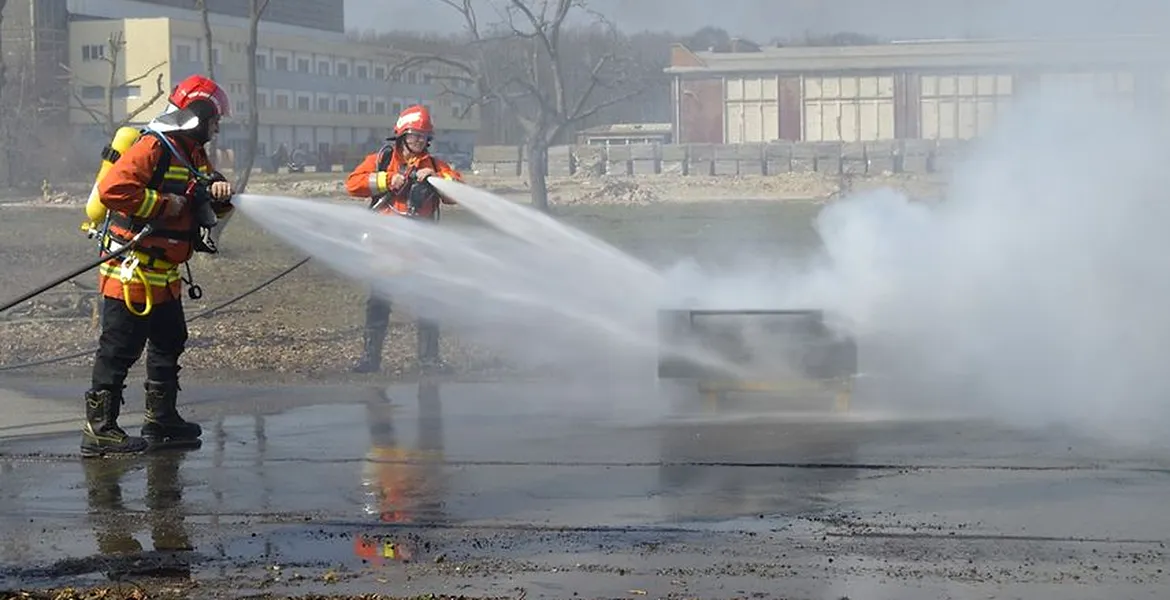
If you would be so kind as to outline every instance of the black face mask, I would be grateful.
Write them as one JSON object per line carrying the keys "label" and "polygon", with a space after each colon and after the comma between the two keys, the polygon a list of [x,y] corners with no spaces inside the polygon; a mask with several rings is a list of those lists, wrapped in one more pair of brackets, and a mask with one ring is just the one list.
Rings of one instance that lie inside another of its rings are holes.
{"label": "black face mask", "polygon": [[191,102],[186,109],[198,117],[198,125],[194,130],[184,133],[200,144],[204,144],[210,141],[211,121],[218,116],[214,106],[210,101],[201,99]]}

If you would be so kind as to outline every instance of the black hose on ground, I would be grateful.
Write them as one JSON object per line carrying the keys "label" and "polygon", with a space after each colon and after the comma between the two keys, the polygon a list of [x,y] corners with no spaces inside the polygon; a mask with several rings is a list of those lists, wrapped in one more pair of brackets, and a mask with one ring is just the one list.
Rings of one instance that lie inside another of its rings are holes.
{"label": "black hose on ground", "polygon": [[153,230],[152,226],[148,224],[123,247],[111,253],[103,254],[97,258],[65,274],[54,279],[48,283],[32,290],[0,306],[0,312],[4,312],[13,307],[44,293],[53,288],[90,270],[96,268],[107,261],[121,256],[138,245],[141,240]]}

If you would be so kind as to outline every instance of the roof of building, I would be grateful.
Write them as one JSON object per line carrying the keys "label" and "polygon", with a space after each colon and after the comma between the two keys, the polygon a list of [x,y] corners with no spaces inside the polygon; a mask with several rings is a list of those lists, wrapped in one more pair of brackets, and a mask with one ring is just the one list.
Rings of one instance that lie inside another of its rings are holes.
{"label": "roof of building", "polygon": [[580,135],[599,136],[618,136],[642,134],[669,134],[673,132],[673,127],[671,123],[617,123],[619,124],[602,125],[589,128],[579,132]]}
{"label": "roof of building", "polygon": [[1159,36],[1126,36],[1093,38],[1014,40],[935,40],[907,41],[873,45],[822,47],[765,47],[756,52],[693,51],[681,45],[675,45],[675,51],[684,53],[690,65],[674,64],[665,70],[672,75],[744,72],[797,72],[866,70],[912,68],[975,68],[979,67],[1061,65],[1069,66],[1128,65],[1147,63],[1166,63],[1170,58],[1170,38]]}

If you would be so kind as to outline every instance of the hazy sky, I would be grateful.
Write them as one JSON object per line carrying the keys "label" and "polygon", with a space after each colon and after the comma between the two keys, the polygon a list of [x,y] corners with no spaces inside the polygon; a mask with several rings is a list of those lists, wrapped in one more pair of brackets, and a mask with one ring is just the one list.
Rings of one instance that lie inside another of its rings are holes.
{"label": "hazy sky", "polygon": [[[588,0],[588,4],[628,30],[655,29],[689,32],[709,24],[722,27],[730,32],[765,42],[776,36],[789,36],[808,30],[821,33],[845,30],[891,37],[946,37],[966,34],[1008,36],[1097,33],[1164,33],[1170,20],[1170,0]],[[451,31],[461,25],[451,10],[436,0],[347,0],[346,28],[403,29]]]}

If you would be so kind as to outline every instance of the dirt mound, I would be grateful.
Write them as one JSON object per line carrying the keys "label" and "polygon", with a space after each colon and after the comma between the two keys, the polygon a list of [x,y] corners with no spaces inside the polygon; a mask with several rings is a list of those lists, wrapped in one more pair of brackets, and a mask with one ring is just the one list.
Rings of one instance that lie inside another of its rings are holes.
{"label": "dirt mound", "polygon": [[630,179],[605,179],[590,185],[583,185],[581,191],[571,195],[563,200],[563,204],[613,205],[642,206],[661,202],[660,196],[651,189],[642,186]]}
{"label": "dirt mound", "polygon": [[344,176],[334,180],[319,179],[262,181],[250,182],[247,192],[264,195],[279,195],[297,197],[335,197],[348,195],[345,189]]}

